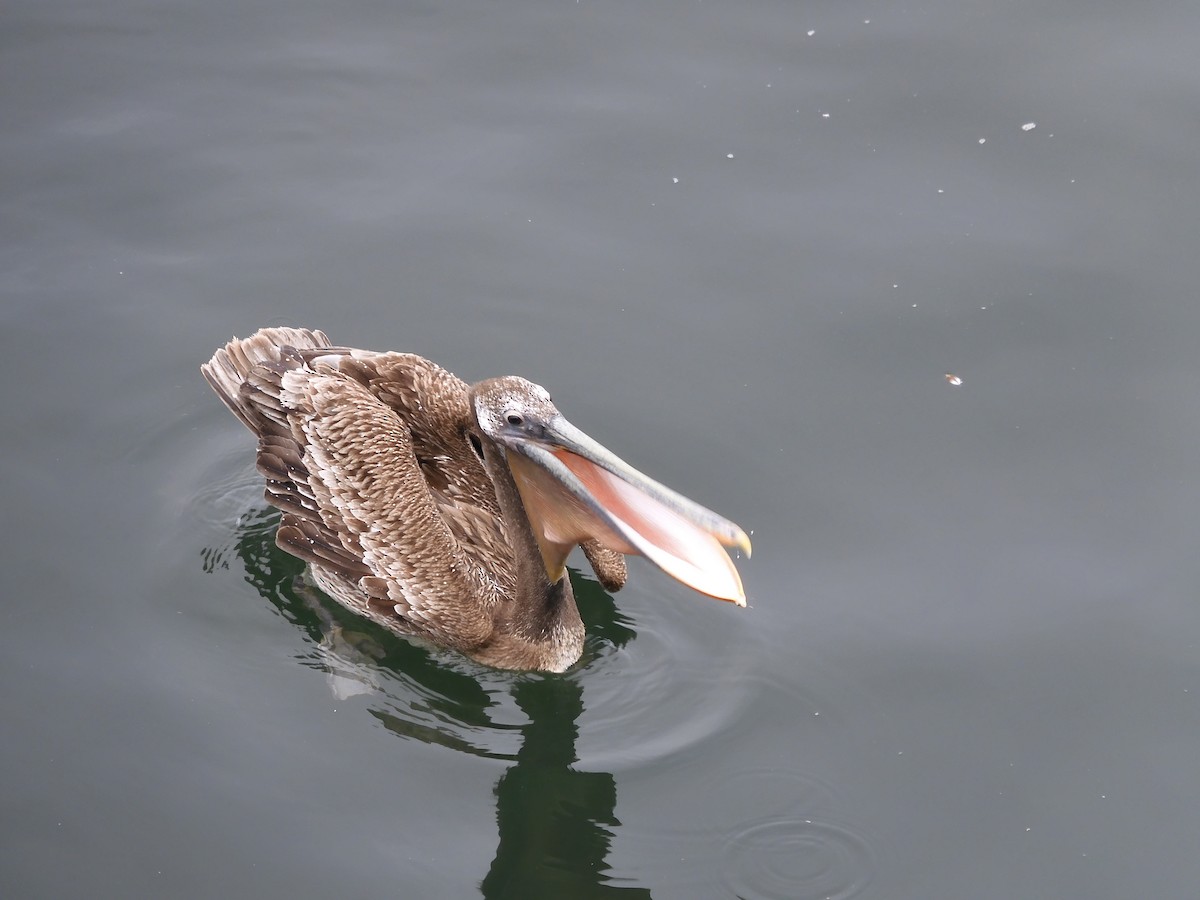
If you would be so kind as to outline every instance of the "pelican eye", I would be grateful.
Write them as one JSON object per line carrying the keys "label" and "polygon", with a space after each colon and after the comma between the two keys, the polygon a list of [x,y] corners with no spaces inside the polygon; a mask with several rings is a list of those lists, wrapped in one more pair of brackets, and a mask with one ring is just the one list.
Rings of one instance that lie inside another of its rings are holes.
{"label": "pelican eye", "polygon": [[509,425],[516,426],[521,426],[524,422],[523,416],[511,412],[507,414],[506,419]]}

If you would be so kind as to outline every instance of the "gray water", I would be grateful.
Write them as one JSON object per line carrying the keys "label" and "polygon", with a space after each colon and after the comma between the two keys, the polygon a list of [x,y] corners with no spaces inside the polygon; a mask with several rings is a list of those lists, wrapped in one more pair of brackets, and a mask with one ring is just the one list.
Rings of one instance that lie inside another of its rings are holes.
{"label": "gray water", "polygon": [[[1200,5],[1162,2],[663,2],[445,3],[10,0],[0,14],[0,434],[5,614],[0,636],[0,892],[6,897],[825,898],[1185,898],[1200,891],[1200,525],[1197,470],[1200,308]],[[342,611],[304,583],[302,565],[275,549],[247,435],[202,382],[197,368],[223,341],[273,323],[324,328],[337,343],[422,353],[469,380],[513,372],[547,385],[566,416],[641,469],[753,530],[754,559],[739,561],[751,604],[745,611],[695,595],[640,560],[617,596],[575,575],[590,638],[583,663],[562,677],[501,673],[409,644]]]}

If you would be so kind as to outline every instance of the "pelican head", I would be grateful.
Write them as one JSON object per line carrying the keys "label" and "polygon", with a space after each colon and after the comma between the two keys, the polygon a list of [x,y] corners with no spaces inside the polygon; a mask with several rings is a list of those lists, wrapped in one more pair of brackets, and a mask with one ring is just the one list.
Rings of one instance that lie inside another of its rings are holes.
{"label": "pelican head", "polygon": [[724,547],[738,547],[750,556],[750,540],[739,526],[644,475],[564,419],[543,387],[516,376],[482,380],[471,388],[472,409],[480,440],[499,450],[512,475],[551,582],[561,579],[568,554],[579,541],[594,539],[618,553],[643,555],[677,580],[705,594],[745,606],[745,597],[739,575]]}

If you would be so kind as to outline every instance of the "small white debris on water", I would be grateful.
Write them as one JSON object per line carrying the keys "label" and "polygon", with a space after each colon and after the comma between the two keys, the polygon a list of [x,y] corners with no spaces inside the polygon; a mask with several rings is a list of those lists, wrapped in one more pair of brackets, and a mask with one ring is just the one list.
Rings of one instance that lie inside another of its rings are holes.
{"label": "small white debris on water", "polygon": [[816,32],[815,29],[811,29],[807,31],[807,36],[814,36]]}
{"label": "small white debris on water", "polygon": [[1023,131],[1029,131],[1033,130],[1036,126],[1036,122],[1028,122],[1021,126]]}
{"label": "small white debris on water", "polygon": [[734,159],[735,155],[733,153],[729,153],[726,155],[728,159]]}
{"label": "small white debris on water", "polygon": [[986,143],[986,138],[979,138],[978,143],[982,145],[982,144]]}
{"label": "small white debris on water", "polygon": [[944,376],[948,383],[953,386],[960,386],[963,384],[963,380],[958,376],[951,373],[946,373]]}
{"label": "small white debris on water", "polygon": [[822,117],[825,118],[829,118],[831,114],[827,113],[822,113]]}
{"label": "small white debris on water", "polygon": [[673,177],[672,180],[673,183],[678,184],[679,182],[679,178],[677,177]]}
{"label": "small white debris on water", "polygon": [[942,194],[944,193],[944,189],[939,189],[936,191],[940,194]]}

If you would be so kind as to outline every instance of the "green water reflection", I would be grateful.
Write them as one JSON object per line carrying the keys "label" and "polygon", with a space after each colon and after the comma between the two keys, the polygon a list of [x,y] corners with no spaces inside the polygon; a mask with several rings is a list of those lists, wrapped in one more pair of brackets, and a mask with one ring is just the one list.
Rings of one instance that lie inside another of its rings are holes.
{"label": "green water reflection", "polygon": [[[616,783],[612,774],[575,769],[579,719],[583,712],[583,678],[589,660],[608,649],[624,645],[636,635],[598,584],[572,571],[573,587],[590,635],[583,662],[566,675],[498,673],[410,642],[344,610],[307,583],[303,563],[274,546],[278,512],[261,508],[243,515],[231,548],[208,548],[203,553],[205,570],[230,567],[235,556],[252,585],[311,640],[314,649],[300,661],[323,668],[345,694],[368,693],[374,697],[370,711],[383,726],[400,737],[436,744],[475,756],[512,761],[494,788],[499,841],[492,864],[480,887],[484,898],[535,898],[651,897],[647,888],[619,883],[608,874],[607,858],[615,828]],[[507,691],[526,720],[516,725],[496,720],[497,691]]]}

